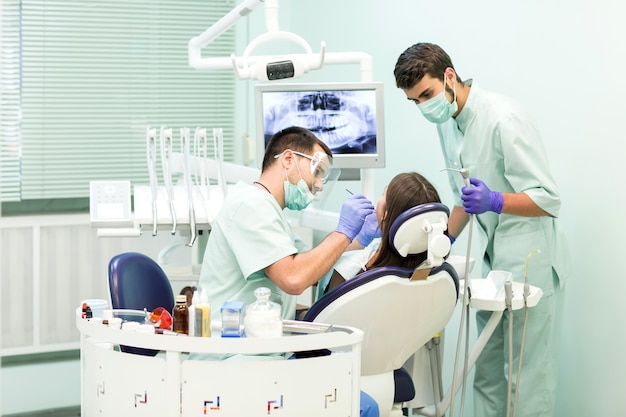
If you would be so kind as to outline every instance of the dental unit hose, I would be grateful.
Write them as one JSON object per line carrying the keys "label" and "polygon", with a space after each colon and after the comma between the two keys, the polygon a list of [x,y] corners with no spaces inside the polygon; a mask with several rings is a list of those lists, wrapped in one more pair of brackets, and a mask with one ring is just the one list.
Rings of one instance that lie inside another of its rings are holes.
{"label": "dental unit hose", "polygon": [[[513,405],[513,417],[516,417],[517,404],[520,387],[520,377],[522,366],[527,326],[528,314],[528,306],[527,301],[530,294],[528,279],[528,266],[531,256],[542,251],[535,249],[530,251],[526,258],[524,276],[523,298],[525,311],[524,314],[524,321],[520,345],[520,349],[516,382],[516,387]],[[512,367],[512,363],[510,361],[510,367]]]}
{"label": "dental unit hose", "polygon": [[[460,413],[462,417],[464,408],[466,389],[466,383],[468,371],[469,351],[469,320],[470,298],[469,277],[468,278],[471,249],[471,244],[472,240],[474,215],[469,214],[469,230],[466,257],[465,262],[464,281],[463,304],[459,328],[457,346],[453,371],[453,377],[452,386],[453,390],[456,385],[458,363],[460,354],[461,344],[463,337],[463,328],[465,322],[465,347],[463,369],[463,376]],[[459,170],[451,168],[446,168],[442,170],[449,170],[459,172],[462,176],[466,186],[471,186],[469,179],[469,170],[465,168]],[[450,409],[450,417],[454,416],[454,403],[455,393],[453,391],[451,396]]]}
{"label": "dental unit hose", "polygon": [[507,390],[507,394],[506,417],[510,417],[511,407],[512,379],[513,365],[513,314],[512,301],[513,297],[512,286],[512,282],[508,280],[504,283],[505,297],[505,303],[508,314],[509,323],[508,328],[509,343],[508,346],[508,354],[509,360]]}

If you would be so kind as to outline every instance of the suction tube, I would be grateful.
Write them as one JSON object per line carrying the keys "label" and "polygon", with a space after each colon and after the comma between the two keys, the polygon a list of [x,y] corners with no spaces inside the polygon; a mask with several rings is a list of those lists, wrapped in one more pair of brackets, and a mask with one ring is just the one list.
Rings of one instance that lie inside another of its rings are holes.
{"label": "suction tube", "polygon": [[[528,309],[527,300],[530,293],[528,279],[528,266],[530,259],[533,254],[540,253],[541,251],[537,249],[533,249],[527,256],[525,264],[525,278],[523,294],[525,314],[522,335],[520,345],[520,349],[516,382],[516,388],[513,403],[513,417],[516,417],[517,404],[520,387],[520,380],[525,342],[528,316]],[[512,366],[511,362],[508,366]]]}
{"label": "suction tube", "polygon": [[[463,410],[465,401],[466,387],[466,383],[468,371],[469,349],[469,314],[470,304],[469,269],[473,229],[474,215],[470,214],[469,221],[469,229],[464,278],[463,306],[461,316],[458,335],[457,346],[453,371],[453,376],[450,409],[450,417],[454,417],[454,403],[455,395],[454,388],[456,384],[458,363],[463,335],[463,328],[465,323],[465,346],[463,370],[463,376],[461,402],[461,417],[463,414]],[[459,170],[450,168],[447,168],[443,170],[450,170],[459,172],[463,178],[466,186],[471,186],[469,179],[469,170],[465,168]]]}

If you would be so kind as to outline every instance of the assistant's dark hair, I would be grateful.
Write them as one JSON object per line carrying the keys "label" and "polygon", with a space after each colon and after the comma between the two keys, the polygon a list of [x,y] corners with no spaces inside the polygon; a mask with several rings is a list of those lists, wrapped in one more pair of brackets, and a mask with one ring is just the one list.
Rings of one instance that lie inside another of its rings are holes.
{"label": "assistant's dark hair", "polygon": [[395,266],[415,268],[426,259],[426,252],[402,257],[393,250],[389,241],[390,228],[393,223],[402,213],[411,208],[418,205],[431,202],[441,202],[438,192],[432,184],[424,177],[418,173],[414,172],[409,172],[396,175],[389,183],[386,190],[385,207],[386,217],[382,220],[381,229],[382,235],[378,255],[369,269],[380,266]]}
{"label": "assistant's dark hair", "polygon": [[[425,75],[435,78],[443,80],[444,71],[449,67],[455,70],[450,57],[440,46],[430,43],[418,43],[409,47],[399,56],[394,69],[394,73],[397,87],[406,90],[413,88]],[[461,78],[457,74],[457,80],[462,83]]]}
{"label": "assistant's dark hair", "polygon": [[267,145],[262,165],[262,172],[274,163],[276,155],[280,154],[288,149],[308,154],[311,154],[316,144],[320,145],[328,157],[332,162],[332,152],[327,145],[308,129],[296,126],[292,126],[284,129],[274,134]]}

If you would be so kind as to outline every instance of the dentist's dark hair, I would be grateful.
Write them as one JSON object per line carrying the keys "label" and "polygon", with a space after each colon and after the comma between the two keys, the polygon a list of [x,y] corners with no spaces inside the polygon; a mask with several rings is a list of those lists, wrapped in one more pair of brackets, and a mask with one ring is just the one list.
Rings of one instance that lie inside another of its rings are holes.
{"label": "dentist's dark hair", "polygon": [[332,163],[332,152],[327,145],[308,129],[296,126],[293,126],[282,130],[273,135],[267,145],[262,164],[262,171],[264,171],[276,161],[275,156],[289,149],[307,154],[312,154],[315,144],[318,144],[328,156],[329,159]]}
{"label": "dentist's dark hair", "polygon": [[394,69],[394,73],[397,87],[401,89],[406,90],[413,88],[425,75],[438,79],[443,80],[443,75],[446,69],[450,67],[456,72],[457,80],[460,84],[464,84],[454,68],[450,57],[440,46],[430,43],[418,43],[409,47],[399,56]]}

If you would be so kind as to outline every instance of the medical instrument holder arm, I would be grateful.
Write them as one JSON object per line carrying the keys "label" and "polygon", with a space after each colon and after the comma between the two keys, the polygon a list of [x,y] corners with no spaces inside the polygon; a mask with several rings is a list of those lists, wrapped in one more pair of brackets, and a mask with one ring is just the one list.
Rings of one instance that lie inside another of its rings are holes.
{"label": "medical instrument holder arm", "polygon": [[190,153],[189,146],[189,128],[181,128],[180,131],[184,169],[184,177],[187,189],[188,198],[189,220],[191,237],[190,238],[190,242],[186,245],[192,247],[196,238],[196,229],[195,212],[193,200],[193,184],[191,176],[191,170],[189,154]]}
{"label": "medical instrument holder arm", "polygon": [[158,182],[156,174],[156,129],[147,127],[146,134],[146,140],[147,162],[148,167],[151,192],[152,216],[153,224],[152,235],[157,236],[157,192]]}
{"label": "medical instrument holder arm", "polygon": [[176,233],[177,222],[173,200],[173,190],[170,160],[173,150],[172,133],[172,129],[162,126],[160,133],[160,141],[161,159],[166,192],[172,223],[171,235]]}
{"label": "medical instrument holder arm", "polygon": [[193,164],[195,165],[196,178],[200,177],[197,183],[201,188],[201,190],[205,190],[206,194],[205,198],[208,200],[210,197],[210,180],[208,174],[208,149],[206,128],[197,127],[195,130],[194,137],[196,151],[195,156],[196,160],[204,161],[204,163]]}

